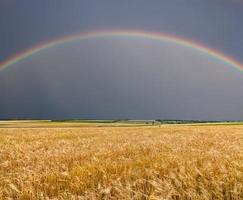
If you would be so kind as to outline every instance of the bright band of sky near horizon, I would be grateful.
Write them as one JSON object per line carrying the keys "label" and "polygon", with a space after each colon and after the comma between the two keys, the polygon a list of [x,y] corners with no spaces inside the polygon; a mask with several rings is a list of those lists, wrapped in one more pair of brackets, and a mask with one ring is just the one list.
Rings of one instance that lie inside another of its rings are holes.
{"label": "bright band of sky near horizon", "polygon": [[113,36],[122,37],[134,37],[148,39],[152,40],[165,41],[173,43],[199,51],[205,54],[213,57],[237,69],[243,73],[243,65],[237,60],[225,55],[221,52],[196,42],[183,38],[177,36],[173,36],[168,34],[160,33],[149,32],[138,30],[117,30],[113,31],[97,31],[80,33],[80,34],[66,36],[55,39],[54,40],[37,45],[25,51],[19,53],[8,59],[0,64],[0,71],[15,64],[22,60],[43,50],[59,45],[77,40],[82,40],[95,38],[106,37],[115,37]]}

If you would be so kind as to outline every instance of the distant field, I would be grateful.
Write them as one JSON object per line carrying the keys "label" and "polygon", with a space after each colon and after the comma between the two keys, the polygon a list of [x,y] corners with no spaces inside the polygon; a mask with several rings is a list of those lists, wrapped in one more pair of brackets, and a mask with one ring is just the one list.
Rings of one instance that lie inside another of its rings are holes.
{"label": "distant field", "polygon": [[0,128],[46,128],[51,127],[49,128],[68,127],[125,127],[146,126],[153,126],[174,125],[187,125],[200,126],[231,125],[243,125],[243,122],[239,122],[235,121],[231,122],[211,122],[183,121],[174,121],[172,120],[168,121],[142,120],[53,120],[55,121],[47,120],[5,120],[0,121]]}
{"label": "distant field", "polygon": [[243,126],[237,123],[233,126],[229,123],[220,126],[215,124],[193,125],[154,125],[140,121],[130,122],[106,122],[96,121],[74,122],[26,121],[5,121],[0,123],[0,199],[84,199],[126,199],[201,200],[243,200]]}
{"label": "distant field", "polygon": [[5,121],[0,121],[0,128],[46,128],[51,127],[49,128],[68,127],[105,127],[110,126],[108,127],[133,126],[145,126],[152,125],[152,120],[148,121],[130,120],[132,121],[120,120],[70,120],[57,121],[45,120],[7,120]]}

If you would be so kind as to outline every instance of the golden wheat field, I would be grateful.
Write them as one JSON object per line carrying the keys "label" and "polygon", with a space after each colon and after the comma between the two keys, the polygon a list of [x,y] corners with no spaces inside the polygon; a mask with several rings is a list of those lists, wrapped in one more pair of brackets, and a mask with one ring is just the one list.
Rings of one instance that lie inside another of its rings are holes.
{"label": "golden wheat field", "polygon": [[0,128],[0,199],[20,199],[24,200],[33,199],[134,199],[191,200],[243,200],[243,126],[238,125],[198,126],[164,125],[162,126],[121,127],[73,127],[19,128]]}

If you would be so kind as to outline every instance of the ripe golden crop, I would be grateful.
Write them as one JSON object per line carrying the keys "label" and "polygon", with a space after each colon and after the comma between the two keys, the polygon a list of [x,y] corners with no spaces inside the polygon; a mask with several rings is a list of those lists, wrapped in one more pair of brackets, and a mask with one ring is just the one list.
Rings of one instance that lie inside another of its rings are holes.
{"label": "ripe golden crop", "polygon": [[147,199],[186,200],[243,200],[243,126],[228,126],[224,125],[216,126],[187,126],[166,125],[159,127],[105,127],[43,128],[0,128],[0,199],[123,199]]}

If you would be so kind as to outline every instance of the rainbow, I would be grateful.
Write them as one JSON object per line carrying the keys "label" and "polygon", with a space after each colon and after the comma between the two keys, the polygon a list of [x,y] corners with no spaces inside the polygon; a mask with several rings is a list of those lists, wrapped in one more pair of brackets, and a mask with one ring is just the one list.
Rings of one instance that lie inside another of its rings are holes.
{"label": "rainbow", "polygon": [[53,40],[45,43],[39,44],[23,52],[17,54],[1,63],[0,64],[0,71],[19,62],[20,61],[41,51],[59,45],[73,41],[75,41],[95,38],[116,36],[123,37],[133,37],[156,40],[161,41],[165,41],[173,43],[199,51],[205,54],[213,57],[243,72],[243,66],[240,62],[236,60],[231,57],[225,55],[219,51],[215,50],[204,45],[187,39],[162,33],[157,33],[149,32],[138,30],[131,30],[127,31],[121,30],[115,30],[111,31],[100,31],[86,32],[74,35],[62,37]]}

